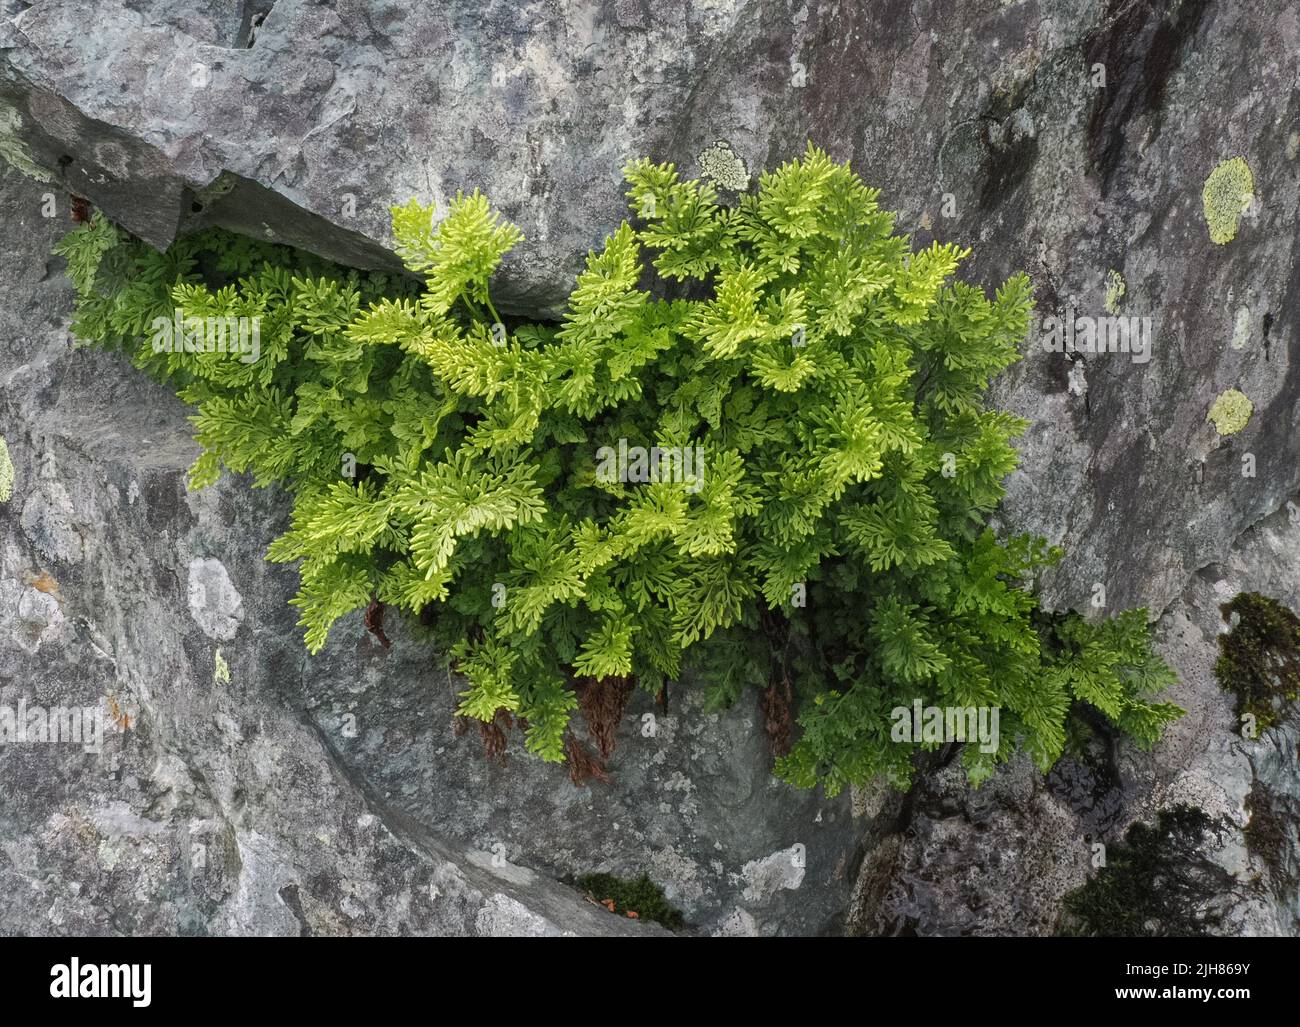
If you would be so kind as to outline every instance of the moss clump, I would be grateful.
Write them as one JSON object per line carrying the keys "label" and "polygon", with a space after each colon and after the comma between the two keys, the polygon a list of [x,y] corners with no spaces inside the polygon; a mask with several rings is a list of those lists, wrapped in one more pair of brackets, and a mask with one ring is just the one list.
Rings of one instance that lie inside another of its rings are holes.
{"label": "moss clump", "polygon": [[1250,169],[1242,157],[1236,157],[1219,164],[1210,175],[1204,184],[1202,195],[1205,219],[1213,242],[1217,244],[1225,244],[1235,238],[1240,217],[1253,200],[1253,177]]}
{"label": "moss clump", "polygon": [[577,878],[576,885],[594,901],[616,914],[639,920],[656,922],[671,930],[681,929],[685,923],[681,913],[668,903],[662,890],[644,874],[634,880],[625,880],[609,874],[597,873]]}
{"label": "moss clump", "polygon": [[1237,696],[1237,715],[1252,714],[1260,730],[1277,723],[1284,703],[1300,698],[1300,617],[1275,600],[1252,591],[1240,594],[1220,608],[1224,618],[1231,623],[1235,613],[1237,620],[1231,630],[1219,638],[1220,655],[1215,666],[1215,673],[1222,687]]}
{"label": "moss clump", "polygon": [[8,502],[12,495],[15,471],[4,438],[0,435],[0,503]]}
{"label": "moss clump", "polygon": [[1213,423],[1218,433],[1222,436],[1232,435],[1240,431],[1247,425],[1253,412],[1253,405],[1249,398],[1237,389],[1229,389],[1220,395],[1212,405],[1207,415],[1207,421]]}
{"label": "moss clump", "polygon": [[1124,841],[1108,847],[1106,866],[1079,888],[1065,895],[1062,934],[1091,937],[1173,937],[1206,936],[1222,917],[1211,908],[1215,899],[1231,886],[1231,875],[1200,853],[1200,839],[1213,822],[1203,811],[1185,805],[1159,812],[1156,827],[1135,823],[1126,834]]}
{"label": "moss clump", "polygon": [[1259,857],[1268,869],[1275,887],[1279,892],[1294,888],[1297,882],[1296,875],[1288,870],[1288,853],[1293,846],[1291,826],[1293,819],[1287,815],[1260,781],[1255,780],[1244,804],[1250,818],[1243,832],[1248,850]]}

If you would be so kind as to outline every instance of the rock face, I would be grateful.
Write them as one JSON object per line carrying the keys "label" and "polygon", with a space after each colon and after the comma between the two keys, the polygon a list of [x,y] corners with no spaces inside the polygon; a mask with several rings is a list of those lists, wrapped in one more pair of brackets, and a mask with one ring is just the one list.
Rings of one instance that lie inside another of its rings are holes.
{"label": "rock face", "polygon": [[[1297,527],[1283,510],[1300,485],[1300,374],[1296,370],[1300,12],[1190,0],[1163,5],[1091,0],[966,0],[958,4],[616,0],[423,4],[398,0],[264,0],[227,4],[8,0],[0,33],[0,148],[8,239],[21,248],[1,271],[0,428],[14,467],[13,498],[0,505],[0,705],[114,703],[131,728],[109,732],[102,757],[59,746],[0,751],[0,791],[24,797],[0,808],[1,932],[645,932],[593,908],[557,879],[589,871],[648,872],[702,933],[1051,933],[1062,894],[1087,876],[1094,842],[1112,843],[1132,821],[1186,801],[1226,824],[1208,848],[1241,886],[1221,903],[1235,931],[1297,934],[1299,849],[1293,829],[1267,858],[1245,845],[1247,807],[1297,812],[1296,717],[1249,744],[1235,734],[1230,705],[1210,676],[1220,601],[1237,588],[1266,591],[1296,606]],[[260,561],[285,519],[285,498],[228,478],[201,495],[185,494],[182,474],[195,454],[180,405],[116,359],[67,348],[68,284],[46,258],[75,193],[157,246],[206,223],[282,240],[358,266],[392,266],[386,208],[414,196],[442,204],[460,189],[481,188],[528,236],[499,276],[499,306],[539,317],[560,309],[583,257],[624,216],[619,165],[640,154],[739,180],[797,154],[809,138],[858,169],[921,245],[936,237],[974,248],[966,277],[991,287],[1019,268],[1032,276],[1040,309],[1022,360],[996,385],[1000,402],[1030,420],[1002,520],[1065,545],[1068,555],[1045,584],[1050,604],[1089,610],[1147,604],[1182,682],[1172,697],[1190,711],[1152,755],[1109,748],[1044,780],[1019,765],[972,793],[950,768],[935,768],[908,798],[872,795],[832,802],[772,783],[753,708],[705,719],[686,686],[644,734],[646,703],[628,711],[611,786],[581,790],[515,752],[504,769],[483,763],[449,728],[453,685],[434,672],[417,625],[392,621],[388,651],[348,621],[320,657],[306,658],[286,605],[294,575]],[[1121,352],[1049,352],[1054,317],[1070,323],[1070,339],[1113,329]],[[1245,427],[1226,435],[1206,415],[1232,389],[1250,401]]]}

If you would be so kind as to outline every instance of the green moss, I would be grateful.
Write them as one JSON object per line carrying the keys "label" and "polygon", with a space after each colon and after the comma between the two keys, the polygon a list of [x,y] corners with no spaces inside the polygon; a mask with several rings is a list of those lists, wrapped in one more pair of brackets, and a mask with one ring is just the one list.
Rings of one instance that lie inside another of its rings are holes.
{"label": "green moss", "polygon": [[1248,423],[1253,412],[1253,405],[1249,398],[1237,389],[1229,389],[1220,395],[1212,405],[1207,415],[1207,420],[1214,424],[1217,432],[1222,436],[1232,435],[1242,430]]}
{"label": "green moss", "polygon": [[1240,594],[1220,608],[1223,616],[1229,622],[1237,614],[1237,624],[1219,639],[1220,655],[1214,671],[1222,687],[1237,697],[1237,715],[1251,714],[1255,717],[1257,729],[1261,730],[1278,722],[1284,704],[1300,697],[1300,617],[1275,600],[1251,591]]}
{"label": "green moss", "polygon": [[577,887],[582,890],[593,900],[603,906],[612,901],[614,905],[613,913],[626,917],[635,912],[635,919],[656,922],[673,931],[686,925],[682,914],[668,903],[662,890],[645,875],[633,880],[625,880],[609,874],[599,873],[579,877],[576,882]]}
{"label": "green moss", "polygon": [[1222,917],[1211,908],[1214,899],[1231,886],[1231,875],[1200,852],[1201,837],[1213,823],[1203,811],[1185,805],[1159,812],[1156,827],[1135,823],[1126,834],[1124,841],[1107,847],[1107,863],[1086,884],[1064,896],[1062,934],[1092,937],[1171,937],[1206,936]]}
{"label": "green moss", "polygon": [[1287,855],[1293,844],[1291,826],[1292,820],[1278,807],[1269,791],[1256,779],[1245,803],[1250,818],[1243,832],[1247,847],[1251,853],[1259,857],[1268,869],[1275,887],[1280,891],[1294,888],[1297,882],[1296,875],[1288,870]]}
{"label": "green moss", "polygon": [[1235,238],[1240,216],[1247,208],[1253,199],[1253,177],[1250,169],[1242,157],[1236,157],[1219,164],[1205,181],[1202,195],[1205,219],[1213,242],[1217,244],[1225,244]]}
{"label": "green moss", "polygon": [[0,435],[0,503],[8,502],[12,495],[15,471],[4,438]]}

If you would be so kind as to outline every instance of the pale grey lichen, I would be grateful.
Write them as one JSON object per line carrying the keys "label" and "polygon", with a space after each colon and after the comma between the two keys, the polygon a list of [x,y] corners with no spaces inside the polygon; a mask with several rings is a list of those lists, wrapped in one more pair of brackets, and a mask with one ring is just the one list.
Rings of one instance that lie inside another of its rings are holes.
{"label": "pale grey lichen", "polygon": [[697,159],[704,176],[722,188],[737,192],[743,191],[749,187],[750,175],[744,161],[734,150],[728,142],[719,140],[701,152]]}
{"label": "pale grey lichen", "polygon": [[4,438],[0,435],[0,503],[8,502],[12,495],[14,478],[14,467]]}
{"label": "pale grey lichen", "polygon": [[1248,307],[1242,306],[1237,312],[1234,323],[1234,328],[1231,343],[1233,349],[1243,349],[1249,340],[1250,334],[1251,313]]}
{"label": "pale grey lichen", "polygon": [[0,157],[17,170],[30,178],[43,183],[50,181],[51,174],[35,162],[28,148],[18,133],[22,126],[22,117],[16,109],[6,103],[0,103]]}

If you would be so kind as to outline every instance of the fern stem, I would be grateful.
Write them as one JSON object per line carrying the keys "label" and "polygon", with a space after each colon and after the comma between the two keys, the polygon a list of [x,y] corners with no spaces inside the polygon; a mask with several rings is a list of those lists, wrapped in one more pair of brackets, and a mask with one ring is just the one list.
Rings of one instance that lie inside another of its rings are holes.
{"label": "fern stem", "polygon": [[462,292],[459,297],[464,303],[475,321],[487,324],[487,320],[483,313],[471,299],[467,294]]}

